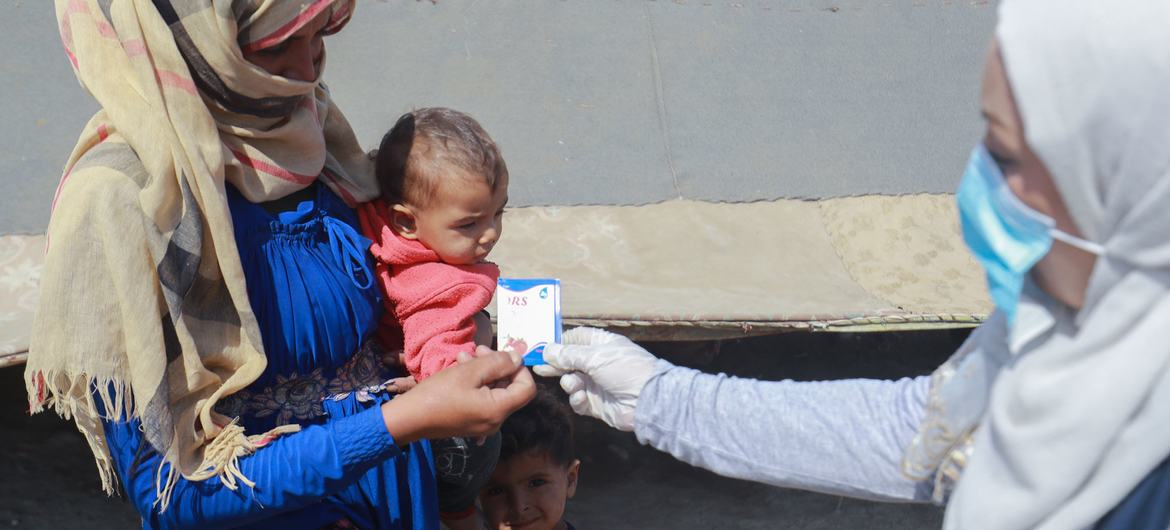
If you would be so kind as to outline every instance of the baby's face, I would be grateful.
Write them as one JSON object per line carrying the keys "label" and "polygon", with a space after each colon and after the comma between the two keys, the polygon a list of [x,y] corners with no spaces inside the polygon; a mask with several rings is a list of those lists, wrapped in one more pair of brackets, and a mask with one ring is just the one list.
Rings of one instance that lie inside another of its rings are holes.
{"label": "baby's face", "polygon": [[508,177],[504,175],[497,180],[494,192],[482,178],[459,176],[447,179],[440,187],[425,207],[414,209],[417,239],[429,248],[437,253],[443,262],[458,265],[468,265],[483,261],[489,254],[502,233],[502,215],[508,199]]}
{"label": "baby's face", "polygon": [[489,530],[558,530],[566,527],[562,522],[566,501],[574,495],[576,486],[580,462],[576,461],[567,466],[554,462],[546,452],[533,452],[515,455],[499,462],[480,495],[480,501]]}

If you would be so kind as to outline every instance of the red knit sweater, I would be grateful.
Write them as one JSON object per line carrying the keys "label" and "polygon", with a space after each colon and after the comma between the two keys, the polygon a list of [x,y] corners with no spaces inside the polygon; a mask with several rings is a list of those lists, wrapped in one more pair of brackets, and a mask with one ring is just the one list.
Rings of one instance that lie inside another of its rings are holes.
{"label": "red knit sweater", "polygon": [[408,371],[419,381],[454,363],[459,352],[474,353],[476,327],[473,317],[491,301],[499,275],[498,266],[488,262],[471,265],[452,265],[439,261],[439,256],[420,242],[399,237],[390,227],[388,208],[384,201],[376,200],[359,206],[358,213],[364,234],[373,241],[370,250],[376,261],[376,273],[383,290],[385,311],[378,330],[379,337],[388,348],[402,346]]}

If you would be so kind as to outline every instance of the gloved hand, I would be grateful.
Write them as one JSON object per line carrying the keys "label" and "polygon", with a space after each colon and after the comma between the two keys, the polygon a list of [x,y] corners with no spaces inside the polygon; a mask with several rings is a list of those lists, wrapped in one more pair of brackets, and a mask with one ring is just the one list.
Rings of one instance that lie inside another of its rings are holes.
{"label": "gloved hand", "polygon": [[569,396],[569,402],[576,413],[601,419],[614,428],[625,431],[634,431],[635,411],[642,388],[654,373],[657,358],[625,337],[596,328],[578,327],[562,334],[562,344],[548,344],[543,352],[546,364],[532,367],[536,373],[543,376],[561,376],[560,384]]}

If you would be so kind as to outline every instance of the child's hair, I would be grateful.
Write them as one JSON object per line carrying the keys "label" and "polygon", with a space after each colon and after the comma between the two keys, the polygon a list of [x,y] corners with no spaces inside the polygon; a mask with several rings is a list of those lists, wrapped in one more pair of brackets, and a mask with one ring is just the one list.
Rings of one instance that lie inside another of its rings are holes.
{"label": "child's hair", "polygon": [[539,385],[536,394],[532,401],[511,415],[501,426],[501,445],[499,461],[503,462],[516,455],[530,454],[534,452],[546,453],[552,461],[559,465],[568,466],[573,462],[575,455],[572,419],[568,407],[557,399],[553,392]]}
{"label": "child's hair", "polygon": [[493,191],[498,180],[507,175],[507,168],[495,143],[477,121],[468,115],[448,108],[435,107],[415,110],[401,116],[390,131],[385,134],[375,156],[376,174],[385,200],[392,203],[410,203],[424,207],[438,190],[441,179],[448,177],[443,168],[454,165],[470,175],[483,178]]}

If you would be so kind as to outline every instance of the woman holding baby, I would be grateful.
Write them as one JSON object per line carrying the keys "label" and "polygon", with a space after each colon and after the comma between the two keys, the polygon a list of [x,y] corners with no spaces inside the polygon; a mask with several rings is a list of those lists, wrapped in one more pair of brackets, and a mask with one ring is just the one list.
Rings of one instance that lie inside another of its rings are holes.
{"label": "woman holding baby", "polygon": [[558,374],[575,410],[601,419],[682,460],[723,474],[777,485],[880,500],[945,502],[945,529],[1097,528],[1166,529],[1170,523],[1170,208],[1170,3],[1139,1],[1067,3],[1050,0],[1005,0],[983,78],[982,107],[988,130],[974,151],[957,194],[965,241],[986,270],[996,311],[933,376],[895,381],[763,382],[700,373],[659,360],[621,336],[583,327],[564,334],[565,346],[549,346],[542,374]]}
{"label": "woman holding baby", "polygon": [[383,307],[353,207],[378,195],[371,162],[320,81],[326,57],[323,38],[346,26],[355,0],[280,1],[276,0],[58,0],[58,18],[66,52],[82,84],[100,103],[70,158],[56,198],[26,379],[33,411],[49,408],[74,419],[91,446],[107,492],[122,489],[139,512],[145,528],[198,527],[301,528],[437,528],[438,522],[434,464],[427,439],[490,434],[534,393],[532,378],[510,355],[490,351],[435,374],[404,394],[394,358],[370,339]]}

